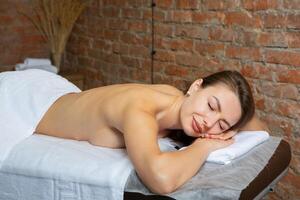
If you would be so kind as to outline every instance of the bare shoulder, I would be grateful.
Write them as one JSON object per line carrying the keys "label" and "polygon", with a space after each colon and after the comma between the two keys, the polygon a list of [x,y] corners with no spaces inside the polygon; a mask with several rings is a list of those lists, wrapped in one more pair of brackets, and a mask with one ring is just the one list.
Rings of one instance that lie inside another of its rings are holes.
{"label": "bare shoulder", "polygon": [[151,85],[150,87],[161,92],[171,95],[177,95],[175,96],[182,95],[183,95],[183,92],[175,87],[171,85],[163,84],[153,84],[155,85]]}
{"label": "bare shoulder", "polygon": [[265,123],[255,114],[251,119],[251,120],[244,125],[240,130],[243,131],[243,130],[246,131],[256,131],[260,130],[269,131],[267,124]]}

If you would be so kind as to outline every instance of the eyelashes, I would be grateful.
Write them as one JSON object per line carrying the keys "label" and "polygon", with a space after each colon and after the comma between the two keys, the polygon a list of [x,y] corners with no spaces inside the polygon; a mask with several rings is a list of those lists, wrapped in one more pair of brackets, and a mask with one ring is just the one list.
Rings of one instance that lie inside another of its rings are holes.
{"label": "eyelashes", "polygon": [[213,107],[209,104],[211,103],[208,103],[208,108],[209,106],[210,110],[214,111]]}
{"label": "eyelashes", "polygon": [[[208,106],[211,111],[214,111],[214,109],[208,101]],[[224,129],[219,121],[218,125],[219,123],[219,127],[222,131],[226,129],[225,128]]]}

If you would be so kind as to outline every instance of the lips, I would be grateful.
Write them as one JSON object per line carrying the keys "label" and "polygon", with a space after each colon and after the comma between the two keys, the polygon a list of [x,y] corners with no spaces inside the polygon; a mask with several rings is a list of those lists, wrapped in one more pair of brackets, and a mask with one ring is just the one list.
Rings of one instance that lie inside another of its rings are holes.
{"label": "lips", "polygon": [[193,118],[192,123],[192,127],[195,132],[198,133],[202,133],[202,128],[201,127],[198,123],[194,117]]}

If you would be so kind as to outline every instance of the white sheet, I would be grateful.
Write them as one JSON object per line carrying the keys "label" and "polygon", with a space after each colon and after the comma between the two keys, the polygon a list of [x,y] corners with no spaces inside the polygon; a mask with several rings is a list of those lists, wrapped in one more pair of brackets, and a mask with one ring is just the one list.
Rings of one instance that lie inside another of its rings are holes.
{"label": "white sheet", "polygon": [[[114,149],[101,147],[92,145],[87,142],[64,139],[42,135],[34,134],[15,146],[5,161],[0,169],[0,171],[8,173],[17,174],[34,177],[47,178],[51,180],[62,180],[66,182],[77,183],[88,185],[93,185],[98,187],[97,191],[99,192],[98,199],[106,199],[119,200],[123,199],[123,194],[126,182],[130,173],[133,169],[133,166],[127,155],[126,149]],[[159,140],[160,148],[163,150],[175,150],[173,146],[169,145],[169,139],[164,138]]]}
{"label": "white sheet", "polygon": [[101,199],[107,199],[118,200],[122,199],[125,184],[133,167],[128,157],[125,149],[113,149],[94,146],[87,142],[81,141],[70,140],[41,135],[34,134],[17,145],[11,152],[3,164],[1,171],[24,175],[28,176],[39,177],[54,179],[100,186],[101,190]]}
{"label": "white sheet", "polygon": [[47,110],[58,98],[67,93],[76,92],[80,92],[80,89],[62,77],[42,70],[33,69],[31,70],[6,72],[0,73],[0,144],[0,164],[15,145],[29,136],[32,135],[37,125]]}

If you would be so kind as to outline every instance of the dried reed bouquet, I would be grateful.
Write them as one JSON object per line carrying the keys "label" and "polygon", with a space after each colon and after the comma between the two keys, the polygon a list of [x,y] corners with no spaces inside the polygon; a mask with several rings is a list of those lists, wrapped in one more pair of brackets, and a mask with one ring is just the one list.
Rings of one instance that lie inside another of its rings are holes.
{"label": "dried reed bouquet", "polygon": [[86,6],[90,3],[90,0],[33,0],[34,5],[33,8],[33,15],[26,15],[33,23],[37,29],[41,32],[43,36],[48,43],[51,51],[51,55],[53,64],[60,70],[61,59],[63,54],[70,34],[74,24],[77,19]]}

